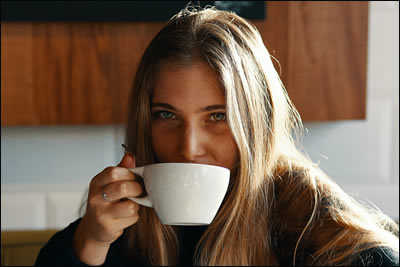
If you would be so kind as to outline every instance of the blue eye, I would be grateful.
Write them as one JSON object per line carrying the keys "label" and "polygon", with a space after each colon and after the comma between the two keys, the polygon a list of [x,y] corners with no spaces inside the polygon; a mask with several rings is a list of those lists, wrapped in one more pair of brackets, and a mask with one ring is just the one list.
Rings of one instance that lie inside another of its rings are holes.
{"label": "blue eye", "polygon": [[215,113],[211,114],[211,120],[217,122],[222,122],[226,120],[226,114],[221,112],[217,112],[219,113]]}
{"label": "blue eye", "polygon": [[171,112],[167,111],[158,111],[154,113],[155,118],[166,119],[166,120],[170,119],[174,119],[175,118],[175,114]]}

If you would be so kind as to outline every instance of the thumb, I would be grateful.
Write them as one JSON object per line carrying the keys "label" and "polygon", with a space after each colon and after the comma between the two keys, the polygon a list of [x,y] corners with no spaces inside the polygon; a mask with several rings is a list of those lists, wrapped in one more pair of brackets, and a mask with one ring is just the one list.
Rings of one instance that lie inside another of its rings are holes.
{"label": "thumb", "polygon": [[120,167],[129,168],[134,168],[136,167],[135,158],[131,153],[125,153],[125,154],[118,165],[116,166]]}

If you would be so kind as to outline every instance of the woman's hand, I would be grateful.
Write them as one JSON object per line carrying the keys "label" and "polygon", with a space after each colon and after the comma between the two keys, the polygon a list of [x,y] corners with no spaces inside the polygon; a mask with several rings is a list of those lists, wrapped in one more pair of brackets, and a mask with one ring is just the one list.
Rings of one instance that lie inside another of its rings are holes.
{"label": "woman's hand", "polygon": [[[110,244],[123,234],[124,229],[136,223],[139,218],[138,212],[139,208],[138,204],[125,197],[138,197],[142,192],[142,187],[139,183],[135,182],[135,175],[126,168],[135,168],[135,159],[131,154],[126,153],[118,166],[107,168],[93,178],[90,184],[88,196],[87,211],[75,231],[73,244],[76,255],[85,263],[91,265],[98,265],[103,264],[107,255]],[[103,193],[106,193],[108,201],[103,197]]]}

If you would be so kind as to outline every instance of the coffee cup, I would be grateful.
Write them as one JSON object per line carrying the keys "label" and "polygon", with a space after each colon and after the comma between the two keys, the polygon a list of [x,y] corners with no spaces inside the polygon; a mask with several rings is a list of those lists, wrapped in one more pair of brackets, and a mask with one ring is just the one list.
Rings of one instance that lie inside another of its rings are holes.
{"label": "coffee cup", "polygon": [[230,175],[230,170],[226,168],[212,165],[185,163],[158,163],[129,169],[135,174],[143,178],[147,196],[142,198],[133,197],[129,197],[129,199],[141,205],[153,208],[162,224],[173,225],[207,225],[211,223],[215,216],[224,198],[228,187]]}

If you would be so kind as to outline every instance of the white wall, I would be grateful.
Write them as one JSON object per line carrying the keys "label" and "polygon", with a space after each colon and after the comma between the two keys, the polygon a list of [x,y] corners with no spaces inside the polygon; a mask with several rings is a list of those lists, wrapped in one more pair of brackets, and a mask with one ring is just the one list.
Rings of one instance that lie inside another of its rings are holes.
{"label": "white wall", "polygon": [[[399,219],[399,39],[399,2],[389,2],[377,1],[370,2],[367,89],[367,121],[347,121],[323,123],[304,123],[309,132],[304,136],[303,146],[309,154],[324,170],[350,193],[360,200],[372,202],[389,215]],[[123,154],[123,150],[120,145],[123,141],[123,126],[113,125],[109,126],[8,127],[3,127],[1,133],[1,229],[33,229],[62,228],[77,217],[79,206],[85,196],[85,191],[91,178],[107,166],[117,164]]]}

